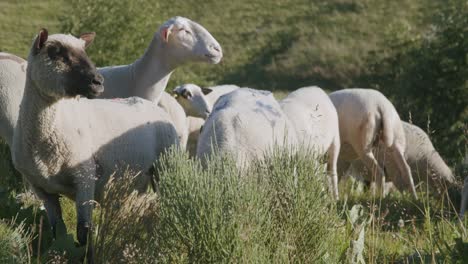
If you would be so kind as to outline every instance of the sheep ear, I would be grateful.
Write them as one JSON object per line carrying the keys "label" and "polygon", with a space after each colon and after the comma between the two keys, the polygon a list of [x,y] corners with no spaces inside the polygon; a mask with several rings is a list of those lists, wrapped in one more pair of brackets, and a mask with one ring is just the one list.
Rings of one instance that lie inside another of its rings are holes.
{"label": "sheep ear", "polygon": [[90,45],[91,45],[96,35],[96,33],[94,32],[87,32],[89,33],[84,33],[79,36],[79,38],[85,41],[85,48],[86,48]]}
{"label": "sheep ear", "polygon": [[172,32],[173,26],[174,25],[169,25],[171,26],[165,27],[163,28],[161,32],[161,36],[163,40],[163,41],[167,43],[169,41],[169,37]]}
{"label": "sheep ear", "polygon": [[204,95],[207,95],[213,91],[212,89],[203,87],[201,89]]}
{"label": "sheep ear", "polygon": [[38,34],[34,43],[34,46],[36,54],[44,47],[44,45],[48,38],[48,33],[47,29],[43,28],[42,28]]}

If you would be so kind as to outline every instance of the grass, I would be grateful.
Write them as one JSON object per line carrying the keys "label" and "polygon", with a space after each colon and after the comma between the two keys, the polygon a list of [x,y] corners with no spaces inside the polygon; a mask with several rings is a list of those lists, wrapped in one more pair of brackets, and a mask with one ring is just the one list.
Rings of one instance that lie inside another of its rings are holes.
{"label": "grass", "polygon": [[293,0],[272,2],[267,0],[245,1],[183,1],[177,0],[169,2],[139,0],[124,4],[118,1],[75,0],[70,2],[51,0],[38,2],[27,0],[19,2],[10,0],[0,2],[0,28],[4,36],[0,40],[0,49],[25,56],[32,38],[40,27],[49,27],[51,32],[70,31],[76,34],[88,31],[97,31],[96,42],[90,50],[90,55],[99,67],[132,62],[142,54],[157,27],[170,17],[178,15],[189,17],[205,26],[222,44],[225,56],[220,66],[198,64],[184,67],[176,71],[168,87],[187,82],[194,82],[203,85],[230,83],[270,90],[278,89],[289,90],[305,85],[316,84],[328,89],[334,89],[354,84],[357,76],[366,71],[368,56],[384,56],[377,51],[392,44],[389,35],[400,34],[417,34],[427,29],[429,19],[440,2],[436,0],[424,1],[401,0],[397,1],[373,1],[339,0],[325,1]]}
{"label": "grass", "polygon": [[[461,224],[454,209],[446,200],[427,195],[426,190],[418,189],[420,200],[416,201],[407,194],[394,193],[384,198],[372,197],[369,191],[357,192],[356,183],[344,182],[340,185],[341,199],[337,204],[332,200],[327,190],[325,168],[312,153],[300,152],[292,156],[286,151],[277,151],[260,161],[255,161],[249,170],[240,172],[230,158],[218,156],[209,161],[204,169],[198,160],[190,160],[186,153],[173,150],[166,154],[159,164],[160,194],[150,193],[140,196],[133,192],[131,183],[137,174],[128,172],[123,178],[112,180],[94,214],[94,243],[98,263],[152,263],[156,261],[166,263],[202,262],[207,263],[290,263],[342,263],[360,257],[369,263],[465,263],[468,259],[468,239],[465,227],[468,223],[468,217]],[[85,251],[75,246],[74,230],[75,225],[74,204],[64,199],[65,221],[70,233],[51,241],[46,220],[42,225],[32,224],[9,225],[8,230],[27,230],[21,232],[30,246],[17,248],[17,252],[34,259],[40,258],[42,262],[63,261],[78,261]],[[29,217],[39,218],[43,213],[39,210],[29,210]],[[2,235],[0,224],[0,243],[11,235]],[[24,215],[17,217],[16,223],[29,218]],[[25,238],[35,237],[34,241]]]}
{"label": "grass", "polygon": [[2,32],[0,40],[0,51],[12,53],[24,58],[27,56],[33,38],[40,28],[46,27],[52,32],[57,32],[60,27],[60,23],[58,19],[61,12],[65,7],[65,2],[58,0],[46,0],[42,1],[26,0],[17,1],[15,0],[2,0],[0,3],[0,32]]}
{"label": "grass", "polygon": [[[361,258],[370,263],[468,263],[467,217],[459,222],[454,208],[425,190],[419,189],[420,201],[415,201],[405,194],[393,194],[385,198],[372,198],[367,190],[361,192],[344,182],[340,194],[343,199],[334,204],[324,190],[323,174],[315,160],[300,155],[290,159],[278,153],[241,177],[231,161],[217,157],[205,171],[197,161],[190,160],[182,153],[170,153],[161,164],[161,195],[136,196],[126,184],[134,175],[129,173],[123,181],[114,181],[94,214],[95,232],[94,241],[100,262],[152,263],[157,262],[181,262],[336,263]],[[225,56],[221,65],[188,64],[175,72],[167,88],[187,81],[204,85],[230,83],[275,91],[276,98],[283,98],[292,89],[306,85],[318,85],[330,90],[362,84],[360,77],[373,69],[369,61],[374,62],[391,55],[389,51],[402,41],[418,39],[428,31],[434,12],[446,2],[435,0],[424,1],[410,0],[385,1],[347,0],[318,1],[294,0],[270,1],[266,0],[250,1],[145,1],[76,0],[69,2],[59,0],[31,1],[0,1],[0,49],[25,57],[34,34],[43,26],[51,32],[70,31],[76,34],[86,31],[97,31],[97,39],[89,51],[92,59],[100,66],[129,63],[141,55],[157,27],[170,17],[177,15],[189,17],[205,26],[222,44]],[[8,148],[2,143],[0,153],[0,219],[0,263],[30,262],[59,263],[78,261],[84,252],[75,246],[76,215],[73,202],[63,198],[64,217],[69,233],[52,242],[45,213],[31,196],[16,197],[26,189],[19,176],[12,167]]]}

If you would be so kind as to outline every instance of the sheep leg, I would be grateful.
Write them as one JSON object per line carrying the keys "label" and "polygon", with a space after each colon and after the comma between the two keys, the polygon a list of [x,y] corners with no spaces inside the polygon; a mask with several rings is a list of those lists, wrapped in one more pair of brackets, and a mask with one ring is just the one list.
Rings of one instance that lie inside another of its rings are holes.
{"label": "sheep leg", "polygon": [[38,197],[42,200],[47,213],[47,216],[52,229],[54,240],[57,236],[57,230],[59,230],[61,234],[66,234],[66,228],[62,216],[62,212],[58,194],[51,194],[47,193],[41,189],[31,186],[31,187]]}
{"label": "sheep leg", "polygon": [[410,167],[409,166],[404,156],[404,152],[401,147],[395,145],[391,147],[391,151],[392,157],[394,161],[397,166],[401,176],[403,177],[403,181],[406,182],[409,189],[415,199],[418,199],[413,180]]}
{"label": "sheep leg", "polygon": [[[376,183],[378,192],[382,195],[384,195],[385,174],[384,173],[383,169],[381,168],[372,151],[367,151],[369,152],[364,153],[361,158],[366,167],[368,168],[371,173],[371,181]],[[375,188],[373,192],[375,196]]]}
{"label": "sheep leg", "polygon": [[339,139],[334,141],[328,151],[328,156],[327,169],[329,176],[329,180],[331,180],[331,182],[329,182],[330,189],[333,193],[335,199],[337,200],[339,199],[338,184],[338,176],[337,169],[338,157],[340,150],[340,148]]}
{"label": "sheep leg", "polygon": [[79,244],[83,246],[87,246],[87,254],[86,258],[88,263],[94,263],[94,254],[92,244],[92,240],[88,240],[92,226],[92,214],[94,197],[95,187],[95,179],[88,179],[81,182],[77,184],[77,191],[76,198],[77,224],[77,236]]}
{"label": "sheep leg", "polygon": [[337,164],[337,169],[338,175],[340,179],[340,181],[345,180],[347,180],[349,175],[347,173],[351,165],[351,162],[343,160],[344,159],[338,159]]}
{"label": "sheep leg", "polygon": [[57,230],[60,230],[59,234],[66,234],[66,228],[62,217],[62,213],[61,206],[59,200],[59,195],[55,194],[47,194],[47,197],[44,203],[50,224],[51,224],[53,234],[53,238],[56,239],[57,237]]}

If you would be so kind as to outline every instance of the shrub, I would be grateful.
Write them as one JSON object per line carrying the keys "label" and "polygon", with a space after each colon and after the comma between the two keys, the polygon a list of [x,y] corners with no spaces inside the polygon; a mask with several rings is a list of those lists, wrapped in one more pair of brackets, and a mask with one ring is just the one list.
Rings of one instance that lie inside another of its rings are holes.
{"label": "shrub", "polygon": [[[454,162],[465,156],[468,140],[466,133],[468,129],[468,59],[467,55],[468,45],[468,6],[465,1],[452,0],[445,6],[440,8],[434,17],[429,31],[415,36],[403,33],[393,34],[389,41],[396,44],[391,48],[381,52],[389,54],[386,59],[375,62],[371,73],[367,77],[372,86],[383,91],[386,95],[390,97],[404,120],[411,119],[413,123],[423,128],[427,128],[436,147],[444,156]],[[401,27],[400,31],[405,31]]]}
{"label": "shrub", "polygon": [[96,233],[94,243],[97,263],[144,263],[153,262],[152,259],[154,248],[148,245],[148,241],[151,240],[154,234],[154,227],[158,223],[159,205],[159,201],[157,195],[153,193],[141,194],[140,196],[134,189],[133,183],[138,174],[127,171],[122,177],[116,178],[112,177],[106,187],[103,198],[98,208],[95,221],[96,223]]}
{"label": "shrub", "polygon": [[344,229],[324,183],[325,174],[320,163],[312,156],[301,153],[290,155],[286,152],[277,151],[262,161],[257,159],[246,173],[241,173],[236,167],[234,161],[226,157],[214,156],[208,162],[204,170],[199,161],[187,160],[185,155],[175,152],[171,152],[162,158],[160,173],[160,218],[157,227],[156,246],[158,254],[164,262],[178,262],[182,261],[210,263],[241,262],[306,262],[315,263],[319,262],[336,263],[345,250],[339,239],[344,233]]}

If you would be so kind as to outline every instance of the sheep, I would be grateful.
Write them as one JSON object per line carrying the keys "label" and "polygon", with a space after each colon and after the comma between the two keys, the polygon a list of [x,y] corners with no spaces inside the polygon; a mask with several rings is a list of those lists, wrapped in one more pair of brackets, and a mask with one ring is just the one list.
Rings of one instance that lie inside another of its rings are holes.
{"label": "sheep", "polygon": [[208,62],[215,64],[219,63],[222,58],[222,50],[220,45],[212,35],[203,27],[197,23],[187,18],[181,17],[174,17],[165,22],[155,34],[149,46],[142,57],[138,59],[133,63],[128,65],[104,67],[98,69],[105,79],[104,92],[101,96],[103,98],[124,98],[132,96],[137,96],[154,102],[158,102],[166,86],[171,74],[177,67],[189,62],[194,61]]}
{"label": "sheep", "polygon": [[327,153],[328,160],[327,164],[327,168],[330,178],[330,189],[335,198],[339,199],[338,188],[337,163],[340,150],[340,137],[337,111],[327,94],[321,88],[314,86],[301,88],[291,93],[287,97],[280,101],[281,108],[295,128],[299,144],[308,148],[313,148],[320,155]]}
{"label": "sheep", "polygon": [[24,86],[26,78],[26,72],[27,61],[12,54],[4,53],[0,52],[0,137],[3,138],[10,147],[12,146],[14,127],[18,117],[20,100],[23,96]]}
{"label": "sheep", "polygon": [[254,158],[261,158],[265,153],[270,151],[275,144],[281,147],[287,147],[295,145],[297,141],[293,127],[286,116],[282,111],[280,106],[273,96],[271,92],[251,89],[247,88],[240,88],[230,93],[224,95],[219,98],[215,104],[211,113],[207,119],[201,132],[197,147],[197,156],[204,161],[215,153],[232,156],[236,162],[237,166],[242,169],[249,166],[250,160]]}
{"label": "sheep", "polygon": [[[456,185],[456,180],[450,169],[443,160],[439,154],[435,149],[428,135],[420,128],[415,125],[402,121],[402,125],[404,130],[406,140],[405,157],[411,169],[414,183],[416,184],[421,181],[427,181],[428,185],[439,193],[448,187]],[[386,159],[391,155],[380,142],[376,155],[379,163],[384,165],[386,173],[390,180],[398,179],[399,172],[398,167],[392,159]],[[353,167],[365,167],[360,161],[354,161],[352,164]],[[371,179],[369,175],[365,175],[367,179]]]}
{"label": "sheep", "polygon": [[[53,232],[55,236],[57,225],[64,226],[59,201],[59,195],[64,195],[75,201],[77,213],[77,237],[80,245],[86,245],[89,230],[91,226],[93,200],[100,201],[107,180],[116,170],[125,169],[141,172],[136,183],[136,190],[144,191],[150,179],[150,170],[157,157],[170,146],[178,144],[177,134],[168,114],[152,102],[136,97],[117,100],[89,100],[78,96],[95,97],[103,91],[103,79],[87,56],[84,50],[94,38],[94,34],[85,34],[77,38],[70,35],[57,34],[49,36],[47,30],[42,29],[35,39],[30,51],[26,76],[26,82],[18,119],[13,138],[12,156],[14,166],[30,184],[35,193],[44,203]],[[88,260],[92,261],[92,247],[88,243]]]}
{"label": "sheep", "polygon": [[373,150],[378,142],[381,140],[384,146],[390,150],[390,157],[387,159],[393,159],[399,170],[402,180],[396,180],[395,183],[401,183],[397,188],[402,189],[406,186],[417,200],[417,196],[409,166],[405,160],[404,153],[406,142],[404,131],[398,113],[390,101],[381,93],[375,90],[369,89],[345,89],[328,94],[338,113],[341,147],[339,159],[346,161],[351,161],[357,158],[361,159],[367,168],[372,172],[376,171],[376,183],[380,193],[382,193],[385,180],[385,174],[374,155]]}
{"label": "sheep", "polygon": [[[160,99],[164,101],[171,100],[168,96],[163,95],[168,81],[173,71],[178,67],[189,62],[203,62],[217,64],[223,57],[221,46],[205,28],[192,20],[182,17],[173,17],[164,23],[154,35],[150,44],[143,56],[131,64],[98,68],[98,72],[104,76],[104,93],[98,97],[103,98],[124,98],[136,96],[158,103]],[[16,122],[25,82],[26,61],[10,54],[0,56],[0,101],[3,107],[0,116],[0,136],[6,140],[10,147]],[[181,142],[187,137],[185,122],[176,119],[174,120]],[[178,108],[171,108],[172,117],[180,118],[182,114]],[[174,102],[161,102],[160,106],[168,107]],[[4,57],[13,58],[13,61]]]}
{"label": "sheep", "polygon": [[194,84],[184,84],[173,89],[172,92],[179,103],[183,108],[187,116],[188,116],[187,121],[188,134],[187,149],[191,157],[195,157],[196,153],[197,144],[200,131],[204,123],[204,121],[212,110],[213,106],[220,96],[230,92],[239,88],[237,85],[222,85],[206,88],[202,88]]}
{"label": "sheep", "polygon": [[201,25],[187,18],[177,16],[170,19],[164,23],[154,35],[152,40],[149,46],[141,58],[137,59],[134,63],[128,65],[104,67],[97,70],[104,76],[104,92],[100,98],[124,98],[132,96],[137,96],[157,103],[170,113],[179,135],[181,146],[185,146],[188,137],[185,118],[182,117],[183,113],[180,108],[175,105],[172,99],[164,90],[173,71],[178,67],[189,62],[203,62],[215,64],[219,63],[223,57],[222,48],[215,38]]}
{"label": "sheep", "polygon": [[182,106],[187,116],[198,117],[203,119],[207,118],[211,111],[218,98],[225,94],[234,91],[240,87],[236,85],[222,85],[205,88],[200,87],[194,84],[184,84],[173,89],[173,94],[175,94],[177,100]]}

